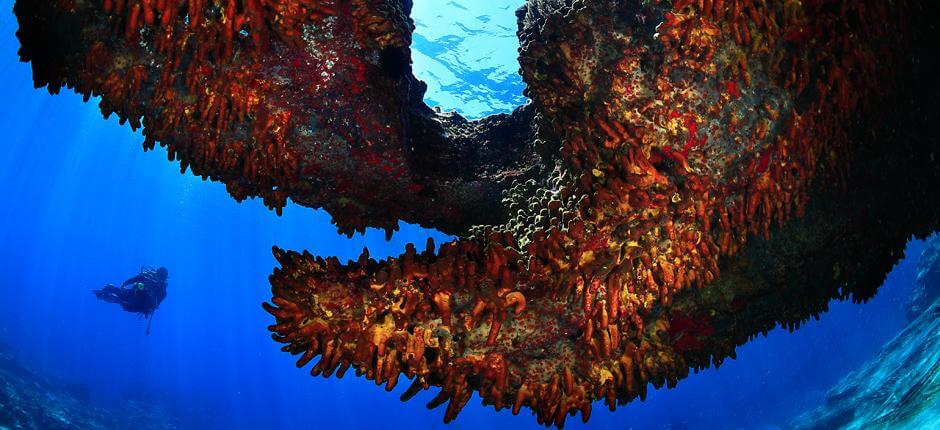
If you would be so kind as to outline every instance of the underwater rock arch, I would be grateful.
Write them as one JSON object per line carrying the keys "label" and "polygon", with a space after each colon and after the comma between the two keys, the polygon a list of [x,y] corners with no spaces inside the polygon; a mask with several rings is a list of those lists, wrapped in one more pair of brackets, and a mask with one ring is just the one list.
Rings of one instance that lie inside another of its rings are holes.
{"label": "underwater rock arch", "polygon": [[274,338],[304,366],[318,356],[313,375],[343,374],[349,368],[391,389],[403,375],[413,381],[404,398],[435,385],[442,389],[430,406],[446,404],[445,421],[453,420],[474,391],[497,409],[533,409],[540,423],[560,425],[578,410],[587,421],[594,401],[604,400],[611,409],[646,394],[648,385],[674,385],[691,371],[722,363],[741,343],[780,324],[792,329],[823,311],[831,298],[871,298],[910,235],[923,236],[939,226],[936,89],[918,85],[939,71],[924,36],[936,27],[934,6],[919,1],[768,0],[530,0],[519,10],[520,64],[531,103],[511,113],[473,121],[429,109],[422,100],[424,85],[410,73],[410,0],[16,0],[22,60],[32,62],[35,85],[56,93],[64,87],[101,99],[101,110],[144,130],[146,150],[162,144],[185,171],[224,183],[234,198],[260,197],[275,211],[292,201],[329,211],[341,233],[351,234],[371,226],[393,231],[401,219],[459,236],[443,246],[408,247],[400,257],[376,262],[366,251],[355,263],[274,249],[281,266],[271,276]]}

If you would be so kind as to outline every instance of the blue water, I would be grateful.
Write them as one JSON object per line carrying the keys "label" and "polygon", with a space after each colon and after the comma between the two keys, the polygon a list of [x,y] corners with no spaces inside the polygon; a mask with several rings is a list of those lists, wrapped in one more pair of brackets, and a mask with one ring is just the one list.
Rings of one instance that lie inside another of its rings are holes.
{"label": "blue water", "polygon": [[[423,243],[429,235],[441,243],[444,235],[405,224],[389,243],[378,230],[350,239],[338,236],[324,213],[290,205],[280,218],[255,201],[236,204],[219,184],[180,174],[178,164],[167,162],[165,150],[143,153],[141,136],[113,121],[103,121],[94,103],[83,104],[75,94],[52,95],[33,88],[28,65],[17,62],[11,0],[0,2],[0,129],[3,133],[0,155],[0,287],[0,341],[9,345],[29,367],[56,380],[88,384],[94,401],[104,405],[129,396],[164,406],[183,429],[442,428],[442,410],[428,411],[423,406],[435,393],[427,391],[406,404],[397,400],[406,383],[390,393],[350,374],[344,380],[312,378],[272,341],[266,328],[273,320],[259,305],[270,297],[266,278],[276,263],[270,253],[271,245],[354,259],[365,245],[377,256],[399,254],[407,242]],[[680,382],[678,389],[654,391],[645,403],[636,402],[611,414],[599,403],[588,427],[618,429],[709,428],[768,428],[820,403],[824,389],[869,358],[904,325],[903,311],[914,273],[913,259],[902,261],[876,298],[866,305],[834,303],[831,311],[793,334],[778,330],[739,349],[738,359]],[[516,70],[513,10],[520,0],[443,2],[424,0],[417,2],[416,68],[423,79],[441,79],[431,86],[430,101],[473,117],[508,110],[524,101]],[[89,290],[133,276],[142,265],[165,265],[171,273],[169,296],[156,314],[151,335],[145,336],[146,322],[96,300]],[[471,401],[450,429],[539,428],[526,412],[517,417],[480,406],[478,399]],[[918,256],[922,243],[912,242],[909,255]],[[569,420],[569,428],[582,428],[578,420]]]}

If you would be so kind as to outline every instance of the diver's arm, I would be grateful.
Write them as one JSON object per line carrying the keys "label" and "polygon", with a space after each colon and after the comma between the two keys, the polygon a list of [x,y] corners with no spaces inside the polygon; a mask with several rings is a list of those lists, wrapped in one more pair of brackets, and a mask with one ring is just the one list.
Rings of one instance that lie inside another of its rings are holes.
{"label": "diver's arm", "polygon": [[145,281],[147,279],[142,275],[137,275],[125,281],[124,282],[121,286],[122,288],[127,286],[128,285],[136,283]]}

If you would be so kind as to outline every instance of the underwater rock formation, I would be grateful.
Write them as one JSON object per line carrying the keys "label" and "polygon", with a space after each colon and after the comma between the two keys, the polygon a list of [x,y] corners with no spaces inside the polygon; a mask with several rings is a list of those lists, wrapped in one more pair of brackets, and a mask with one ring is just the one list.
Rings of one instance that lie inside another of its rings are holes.
{"label": "underwater rock formation", "polygon": [[[940,301],[922,305],[914,320],[892,340],[886,344],[878,355],[844,378],[826,394],[826,403],[796,418],[788,427],[795,430],[834,429],[927,429],[940,427],[940,364]],[[919,274],[940,272],[940,260],[936,259],[939,242],[935,235],[921,257],[914,295],[920,301],[926,296],[917,289],[928,291],[936,300],[936,292],[940,287],[940,277],[924,277]]]}
{"label": "underwater rock formation", "polygon": [[391,390],[402,376],[412,380],[402,399],[433,386],[442,389],[429,406],[446,405],[445,421],[453,420],[475,391],[497,410],[531,408],[541,423],[560,425],[576,411],[587,421],[594,402],[602,399],[611,409],[647,394],[647,387],[673,386],[691,371],[722,363],[740,344],[779,325],[792,329],[825,310],[831,298],[866,300],[874,294],[911,235],[923,236],[939,227],[936,85],[924,84],[940,70],[924,35],[936,30],[937,15],[928,2],[823,0],[531,0],[519,10],[520,64],[530,103],[512,113],[470,122],[455,114],[435,113],[421,101],[425,86],[413,77],[410,66],[410,0],[16,0],[22,60],[32,62],[35,84],[57,93],[63,86],[100,99],[103,111],[144,130],[146,150],[162,144],[185,171],[225,183],[234,198],[260,197],[278,211],[288,200],[329,211],[342,234],[379,226],[391,234],[400,219],[458,235],[458,241],[407,248],[402,256],[377,262],[366,251],[354,262],[274,249],[281,266],[271,275],[274,338],[304,366],[320,355],[312,375],[341,375],[351,368]]}

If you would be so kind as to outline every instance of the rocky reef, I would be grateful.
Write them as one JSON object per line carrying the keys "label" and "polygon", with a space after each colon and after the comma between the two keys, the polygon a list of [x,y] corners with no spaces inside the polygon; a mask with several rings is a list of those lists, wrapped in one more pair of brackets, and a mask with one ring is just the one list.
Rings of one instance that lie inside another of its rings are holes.
{"label": "rocky reef", "polygon": [[[874,358],[847,376],[827,393],[825,404],[795,419],[788,427],[795,430],[834,429],[925,429],[940,427],[940,316],[940,301],[936,301],[940,278],[928,275],[940,272],[940,262],[937,258],[940,247],[938,236],[933,236],[920,259],[911,315],[916,315],[913,321]],[[934,301],[924,305],[925,297],[932,297]]]}
{"label": "rocky reef", "polygon": [[0,343],[0,430],[86,430],[109,429],[171,430],[179,428],[162,408],[144,402],[134,401],[120,401],[111,409],[91,404],[87,387],[79,384],[66,384],[44,378],[21,364],[12,353]]}
{"label": "rocky reef", "polygon": [[434,386],[441,390],[429,407],[446,404],[445,421],[453,420],[474,392],[498,410],[531,408],[541,423],[559,425],[578,411],[586,421],[596,400],[612,408],[645,396],[649,387],[673,386],[690,373],[735,356],[735,347],[779,325],[792,329],[824,311],[832,298],[863,301],[873,296],[911,235],[924,236],[940,227],[937,86],[929,83],[940,71],[928,35],[936,31],[937,12],[931,2],[820,0],[530,0],[519,10],[520,64],[530,103],[511,113],[473,121],[429,109],[422,100],[425,87],[410,71],[410,0],[16,0],[22,60],[32,62],[35,84],[55,93],[65,87],[101,100],[102,112],[143,128],[145,150],[162,144],[183,169],[224,184],[235,199],[258,197],[278,212],[289,200],[328,211],[342,234],[377,226],[392,234],[401,219],[454,234],[456,242],[407,247],[400,257],[377,261],[367,251],[352,262],[275,249],[280,266],[271,276],[274,339],[304,367],[318,356],[312,375],[342,375],[349,369],[392,390],[403,376],[412,380],[402,399]]}

